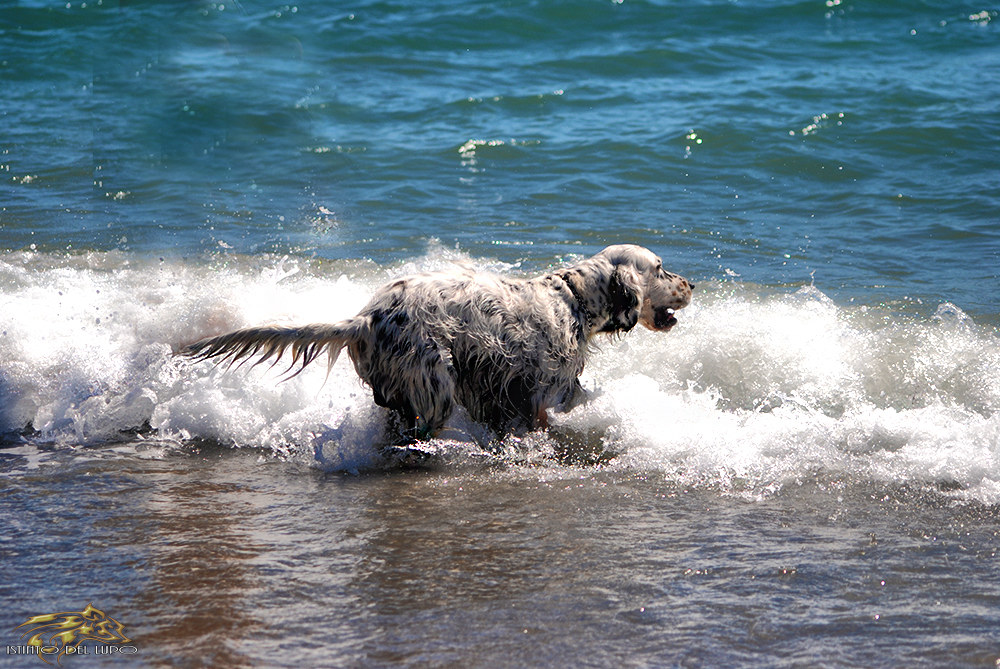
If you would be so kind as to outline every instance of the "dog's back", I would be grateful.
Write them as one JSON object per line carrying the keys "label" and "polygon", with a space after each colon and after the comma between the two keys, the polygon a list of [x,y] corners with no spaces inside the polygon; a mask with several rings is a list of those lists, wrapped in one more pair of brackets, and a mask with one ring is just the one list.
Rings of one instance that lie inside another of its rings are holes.
{"label": "dog's back", "polygon": [[500,431],[531,426],[547,407],[560,404],[574,391],[586,343],[578,328],[566,328],[572,319],[571,309],[564,298],[562,282],[548,277],[530,281],[462,271],[406,276],[382,288],[359,314],[369,322],[370,336],[347,347],[359,374],[372,388],[376,403],[398,411],[420,434],[440,428],[457,403],[465,407],[474,419]]}

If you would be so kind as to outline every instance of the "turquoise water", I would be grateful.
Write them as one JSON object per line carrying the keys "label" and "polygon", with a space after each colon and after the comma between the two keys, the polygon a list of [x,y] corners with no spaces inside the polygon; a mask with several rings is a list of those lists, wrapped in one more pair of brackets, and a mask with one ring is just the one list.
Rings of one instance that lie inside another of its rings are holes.
{"label": "turquoise water", "polygon": [[[992,665],[997,656],[1000,471],[1000,77],[1000,15],[993,6],[955,2],[759,1],[347,2],[15,0],[0,7],[0,509],[17,529],[0,538],[0,634],[33,615],[93,604],[126,623],[140,654],[114,657],[116,665],[359,666],[458,664],[465,666]],[[423,471],[399,470],[383,459],[384,419],[346,361],[283,383],[264,371],[230,374],[176,361],[171,351],[200,337],[247,325],[333,321],[356,313],[379,285],[403,273],[461,265],[522,276],[543,272],[620,242],[645,244],[699,288],[668,336],[639,331],[596,350],[581,380],[592,398],[539,433],[492,443],[461,415],[429,446],[436,454]]]}
{"label": "turquoise water", "polygon": [[965,3],[719,2],[310,3],[95,2],[14,2],[3,10],[3,248],[123,250],[138,254],[264,252],[384,260],[412,257],[433,237],[478,257],[541,263],[624,239],[658,248],[694,277],[720,277],[730,270],[743,280],[772,285],[815,281],[821,289],[869,301],[908,297],[952,302],[995,323],[1000,245],[997,196],[1000,81],[990,74],[1000,66],[996,11]]}

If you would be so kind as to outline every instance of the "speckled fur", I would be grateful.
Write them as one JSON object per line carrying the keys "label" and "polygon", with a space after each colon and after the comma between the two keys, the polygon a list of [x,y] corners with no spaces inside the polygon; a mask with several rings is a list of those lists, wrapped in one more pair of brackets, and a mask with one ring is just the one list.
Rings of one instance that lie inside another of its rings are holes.
{"label": "speckled fur", "polygon": [[663,270],[660,259],[648,249],[632,245],[616,245],[569,268],[529,280],[458,270],[406,276],[381,288],[357,316],[335,324],[321,324],[292,328],[254,327],[203,340],[180,352],[197,359],[215,358],[231,361],[259,357],[258,363],[291,353],[291,368],[308,365],[325,350],[331,368],[345,345],[359,375],[372,389],[375,403],[398,412],[414,437],[432,436],[447,420],[457,404],[466,408],[472,418],[499,432],[517,431],[546,425],[546,410],[564,406],[574,395],[587,358],[589,340],[598,333],[626,332],[639,323],[653,330],[666,331],[675,323],[672,312],[689,304],[694,286],[683,278]]}

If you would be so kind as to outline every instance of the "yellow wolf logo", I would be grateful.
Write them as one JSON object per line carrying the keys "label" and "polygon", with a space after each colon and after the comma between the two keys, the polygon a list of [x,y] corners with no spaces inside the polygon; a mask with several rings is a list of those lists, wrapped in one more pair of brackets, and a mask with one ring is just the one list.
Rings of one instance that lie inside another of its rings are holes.
{"label": "yellow wolf logo", "polygon": [[124,626],[120,622],[89,604],[84,610],[79,612],[62,612],[33,616],[14,629],[29,628],[21,634],[21,638],[31,635],[26,645],[36,647],[38,656],[49,665],[48,657],[55,656],[56,664],[60,664],[62,656],[77,653],[81,644],[86,641],[94,641],[106,644],[128,644],[131,640],[124,634]]}

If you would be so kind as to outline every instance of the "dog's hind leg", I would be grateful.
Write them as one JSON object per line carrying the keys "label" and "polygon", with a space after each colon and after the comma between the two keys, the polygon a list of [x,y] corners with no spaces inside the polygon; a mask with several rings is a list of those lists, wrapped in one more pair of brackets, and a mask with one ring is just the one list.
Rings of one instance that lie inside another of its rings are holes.
{"label": "dog's hind leg", "polygon": [[356,361],[356,367],[360,375],[372,389],[376,404],[393,410],[403,422],[403,435],[414,440],[427,440],[443,427],[455,408],[455,383],[439,350],[430,345],[419,346],[407,352],[408,364],[396,365],[398,348],[391,348],[387,345],[378,355],[362,357]]}
{"label": "dog's hind leg", "polygon": [[418,439],[427,439],[433,437],[444,425],[455,409],[455,389],[454,382],[443,361],[438,354],[434,359],[425,359],[420,372],[413,375],[409,381],[409,407],[412,412],[413,435]]}

